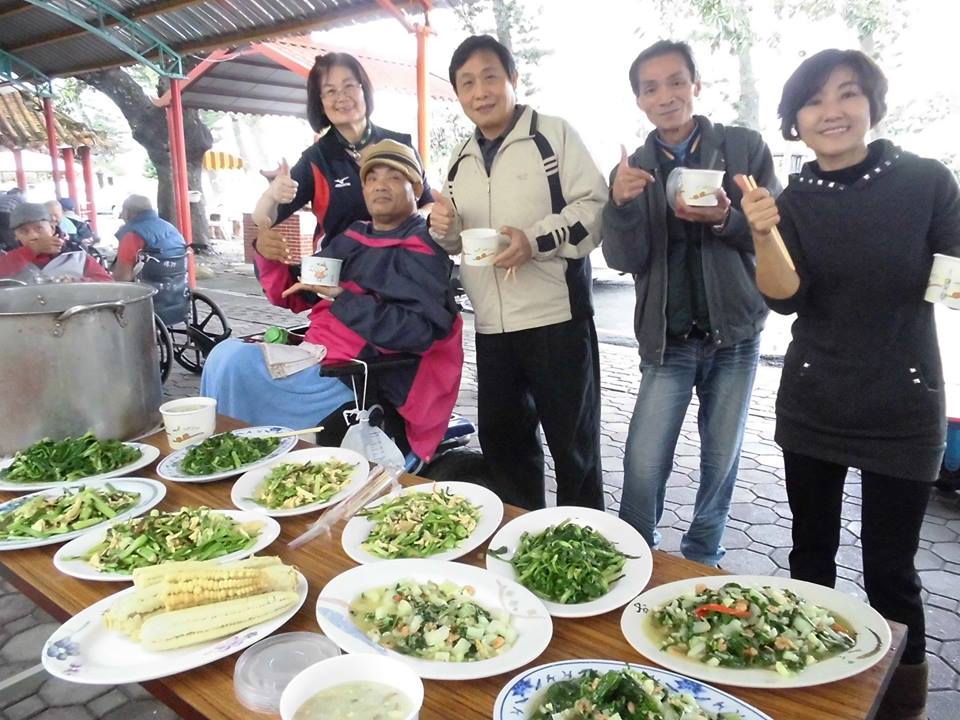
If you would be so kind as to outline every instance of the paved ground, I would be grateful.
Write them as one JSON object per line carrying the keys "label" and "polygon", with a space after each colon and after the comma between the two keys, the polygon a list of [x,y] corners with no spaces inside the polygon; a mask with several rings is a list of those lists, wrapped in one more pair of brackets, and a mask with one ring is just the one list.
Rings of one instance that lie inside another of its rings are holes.
{"label": "paved ground", "polygon": [[[786,504],[781,455],[773,440],[773,404],[779,379],[779,368],[769,363],[760,368],[752,398],[739,480],[724,541],[729,552],[722,565],[731,572],[787,575],[791,516]],[[936,494],[931,498],[917,559],[925,589],[929,654],[931,666],[930,720],[955,720],[960,697],[960,494]],[[79,686],[41,678],[43,684],[1,701],[0,720],[55,720],[176,718],[175,714],[138,686],[106,687]],[[618,510],[621,492],[623,447],[639,379],[635,349],[605,343],[601,346],[603,402],[602,422],[605,487],[609,511]],[[50,617],[7,584],[0,581],[0,682],[34,663],[45,638],[57,626]],[[217,277],[199,282],[225,310],[238,335],[275,324],[290,324],[289,312],[270,307],[256,292],[248,269],[222,258],[212,264],[217,267]],[[697,486],[699,446],[695,402],[688,412],[669,485],[662,527],[664,539],[662,549],[678,553],[681,534],[689,521]],[[859,538],[860,478],[851,472],[845,497],[838,588],[863,598]],[[468,330],[465,367],[458,411],[476,420],[476,381],[472,332]],[[176,368],[164,388],[169,398],[197,394],[198,379]]]}

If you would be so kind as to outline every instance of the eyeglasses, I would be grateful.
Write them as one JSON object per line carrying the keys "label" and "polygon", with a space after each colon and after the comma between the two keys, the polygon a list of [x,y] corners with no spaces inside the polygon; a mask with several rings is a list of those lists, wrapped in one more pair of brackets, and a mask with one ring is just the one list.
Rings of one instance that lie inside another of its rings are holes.
{"label": "eyeglasses", "polygon": [[360,94],[362,90],[362,86],[357,83],[346,83],[339,89],[331,87],[322,90],[321,95],[322,100],[327,101],[334,101],[341,95],[351,98],[357,98]]}

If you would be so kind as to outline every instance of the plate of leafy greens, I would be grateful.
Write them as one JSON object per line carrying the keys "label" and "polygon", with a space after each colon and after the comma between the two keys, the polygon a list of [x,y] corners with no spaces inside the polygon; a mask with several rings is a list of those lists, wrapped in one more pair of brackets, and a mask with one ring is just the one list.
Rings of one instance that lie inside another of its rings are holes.
{"label": "plate of leafy greens", "polygon": [[497,697],[492,716],[494,720],[512,720],[519,717],[528,720],[585,720],[589,718],[620,718],[628,720],[772,720],[768,715],[739,699],[717,688],[662,669],[610,660],[586,659],[560,661],[524,670],[505,685]]}
{"label": "plate of leafy greens", "polygon": [[554,617],[588,617],[608,612],[624,605],[644,589],[652,573],[652,553],[643,538],[632,526],[615,516],[596,509],[562,506],[525,513],[503,526],[490,541],[486,562],[487,569],[517,582],[539,597]]}
{"label": "plate of leafy greens", "polygon": [[46,438],[16,453],[14,457],[0,461],[0,490],[11,492],[35,491],[60,486],[66,483],[87,482],[129,474],[152,463],[160,454],[159,449],[147,444],[107,439],[98,439],[91,431],[83,435],[56,440]]}
{"label": "plate of leafy greens", "polygon": [[0,551],[31,548],[66,542],[103,524],[122,520],[142,514],[158,504],[165,496],[166,488],[162,482],[143,478],[113,478],[81,484],[72,484],[40,491],[0,504]]}
{"label": "plate of leafy greens", "polygon": [[277,438],[272,436],[291,430],[281,426],[258,426],[230,431],[211,436],[199,443],[170,454],[159,463],[157,473],[164,479],[175,482],[196,483],[205,483],[232,477],[269,463],[291,451],[299,441],[298,437]]}
{"label": "plate of leafy greens", "polygon": [[274,519],[252,512],[212,509],[201,507],[168,512],[153,509],[145,515],[88,532],[60,548],[54,556],[54,565],[61,572],[81,579],[103,581],[130,581],[134,570],[170,561],[237,560],[253,555],[269,545],[279,536],[280,526]]}

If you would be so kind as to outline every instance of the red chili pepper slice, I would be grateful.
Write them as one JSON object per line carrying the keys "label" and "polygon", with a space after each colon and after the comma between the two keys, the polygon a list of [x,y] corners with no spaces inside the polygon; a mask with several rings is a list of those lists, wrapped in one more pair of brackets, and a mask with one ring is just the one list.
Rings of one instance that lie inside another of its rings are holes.
{"label": "red chili pepper slice", "polygon": [[712,612],[725,614],[740,618],[748,617],[750,614],[750,610],[739,610],[719,604],[715,604],[711,603],[700,606],[694,611],[698,619],[702,619]]}

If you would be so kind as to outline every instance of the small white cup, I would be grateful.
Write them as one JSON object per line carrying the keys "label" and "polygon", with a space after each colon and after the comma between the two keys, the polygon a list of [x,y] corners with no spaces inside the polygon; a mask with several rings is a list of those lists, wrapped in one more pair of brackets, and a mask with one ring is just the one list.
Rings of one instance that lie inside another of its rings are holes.
{"label": "small white cup", "polygon": [[169,401],[161,405],[159,409],[162,416],[169,446],[174,450],[196,444],[213,435],[216,424],[216,399],[207,397],[190,397]]}
{"label": "small white cup", "polygon": [[715,192],[721,187],[724,171],[692,168],[682,168],[680,184],[680,191],[687,205],[701,207],[708,207],[715,206],[719,203]]}
{"label": "small white cup", "polygon": [[280,702],[281,720],[292,720],[297,710],[308,700],[321,691],[341,684],[362,681],[370,681],[384,684],[406,696],[411,703],[411,710],[403,720],[417,720],[423,702],[424,690],[422,681],[406,663],[387,656],[362,653],[333,657],[319,662],[305,669],[295,676],[283,692]]}
{"label": "small white cup", "polygon": [[308,284],[335,287],[339,285],[342,260],[328,257],[312,256],[301,259],[301,281]]}
{"label": "small white cup", "polygon": [[494,258],[499,248],[500,236],[495,229],[488,228],[476,228],[461,231],[461,237],[463,253],[462,262],[467,265],[474,266],[492,266]]}
{"label": "small white cup", "polygon": [[935,253],[934,258],[926,292],[924,297],[927,302],[944,304],[948,308],[960,310],[960,258],[943,254]]}

